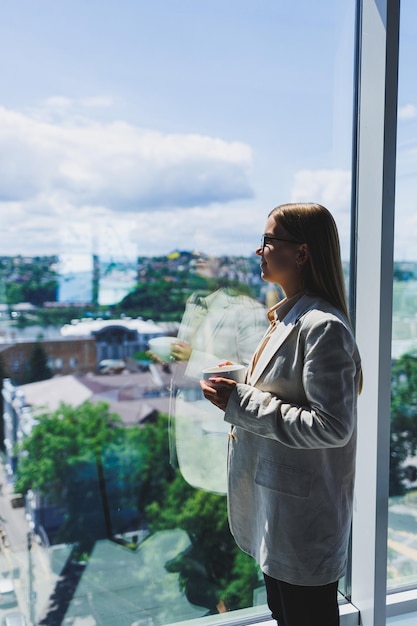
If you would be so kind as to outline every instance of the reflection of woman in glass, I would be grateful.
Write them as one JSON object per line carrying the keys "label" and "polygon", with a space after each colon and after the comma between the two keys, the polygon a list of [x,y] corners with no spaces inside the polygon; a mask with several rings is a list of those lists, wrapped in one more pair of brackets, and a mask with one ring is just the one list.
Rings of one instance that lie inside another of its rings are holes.
{"label": "reflection of woman in glass", "polygon": [[261,259],[262,279],[281,285],[287,297],[269,311],[270,327],[251,360],[245,385],[221,378],[200,382],[206,398],[224,411],[225,421],[232,424],[229,454],[229,479],[228,490],[230,526],[236,541],[243,550],[256,558],[264,574],[269,607],[280,626],[336,626],[339,622],[336,584],[345,571],[351,519],[355,463],[357,395],[361,379],[360,358],[348,319],[337,231],[331,214],[318,204],[291,204],[278,207],[269,214],[261,245],[256,251]]}
{"label": "reflection of woman in glass", "polygon": [[[172,346],[172,355],[175,360],[184,362],[183,377],[178,376],[179,364],[175,369],[175,385],[179,390],[175,402],[175,420],[176,454],[183,477],[193,486],[218,493],[226,493],[227,487],[226,461],[227,457],[228,426],[224,421],[223,412],[206,401],[199,385],[203,369],[217,364],[221,361],[227,359],[244,365],[248,364],[255,348],[267,327],[265,309],[259,302],[231,287],[221,287],[206,296],[193,295],[187,303],[176,342]],[[197,271],[200,275],[212,279],[215,283],[218,270],[215,259],[199,259]]]}

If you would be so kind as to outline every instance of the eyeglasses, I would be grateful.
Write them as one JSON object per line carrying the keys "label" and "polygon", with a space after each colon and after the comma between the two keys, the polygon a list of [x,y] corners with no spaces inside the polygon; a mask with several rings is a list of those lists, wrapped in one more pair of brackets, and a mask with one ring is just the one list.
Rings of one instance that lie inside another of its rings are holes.
{"label": "eyeglasses", "polygon": [[275,237],[263,234],[261,238],[261,243],[260,247],[262,251],[263,252],[266,246],[267,246],[273,241],[278,241],[290,243],[298,245],[302,243],[296,240],[292,240],[288,239]]}

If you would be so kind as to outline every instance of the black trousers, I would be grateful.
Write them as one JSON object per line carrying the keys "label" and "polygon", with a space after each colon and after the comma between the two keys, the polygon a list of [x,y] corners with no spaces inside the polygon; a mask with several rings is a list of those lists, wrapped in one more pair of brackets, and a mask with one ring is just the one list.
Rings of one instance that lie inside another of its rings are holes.
{"label": "black trousers", "polygon": [[264,574],[267,596],[267,602],[272,614],[272,618],[277,621],[279,626],[339,626],[339,613],[337,597],[338,582],[320,586],[304,586],[292,585],[275,579]]}

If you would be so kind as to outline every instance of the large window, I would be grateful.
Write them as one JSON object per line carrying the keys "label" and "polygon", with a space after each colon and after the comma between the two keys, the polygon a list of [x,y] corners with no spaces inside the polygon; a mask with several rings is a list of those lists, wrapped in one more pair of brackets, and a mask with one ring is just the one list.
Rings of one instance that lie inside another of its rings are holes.
{"label": "large window", "polygon": [[[5,345],[30,339],[47,352],[42,368],[28,351],[17,372],[9,371],[5,352],[5,403],[7,407],[5,464],[7,488],[25,491],[30,551],[11,540],[12,557],[1,573],[14,579],[19,606],[29,619],[45,623],[164,624],[240,609],[255,613],[266,610],[262,579],[254,563],[236,549],[227,526],[225,471],[227,432],[219,417],[211,415],[196,383],[203,367],[224,356],[247,363],[265,326],[265,308],[279,296],[261,284],[255,253],[268,211],[285,200],[316,200],[332,208],[340,229],[346,273],[349,277],[351,141],[353,92],[354,2],[277,2],[160,0],[152,2],[31,3],[1,8],[2,74],[2,171],[3,334]],[[157,331],[145,328],[143,345],[123,331],[99,324],[139,316],[188,341],[208,305],[209,319],[184,367],[155,361],[147,370],[120,374],[123,359],[145,369],[147,341]],[[115,425],[116,441],[100,430],[103,441],[90,440],[80,401],[91,400],[88,416],[104,429],[112,417],[97,410],[98,397],[122,415],[124,433]],[[97,352],[97,375],[74,342],[90,324]],[[50,448],[37,441],[20,461],[15,447],[44,428]],[[72,349],[59,358],[43,340],[54,341],[61,327]],[[83,434],[68,450],[62,449],[62,437],[72,441],[70,421],[76,419]],[[226,305],[230,314],[221,331],[204,344]],[[36,405],[43,406],[51,421],[36,426]],[[32,453],[37,460],[22,473],[16,470]],[[70,597],[61,599],[61,586],[72,579]],[[68,403],[57,416],[58,403],[47,400],[52,396]],[[68,430],[54,436],[58,416]],[[245,324],[236,329],[234,320],[244,315]],[[162,416],[172,410],[171,422]],[[174,390],[170,407],[168,389]],[[25,301],[34,309],[21,309]]]}
{"label": "large window", "polygon": [[[378,626],[385,621],[386,583],[396,593],[417,584],[415,373],[417,342],[413,131],[417,120],[414,73],[416,16],[412,1],[402,3],[398,139],[396,143],[396,20],[398,4],[395,0],[296,0],[289,2],[242,0],[115,0],[63,3],[23,0],[0,7],[0,65],[2,81],[0,108],[0,371],[3,381],[4,444],[0,504],[0,617],[19,609],[31,625],[147,626],[201,620],[203,624],[234,620],[259,620],[268,615],[261,575],[254,563],[236,549],[227,526],[224,461],[227,435],[220,419],[208,414],[196,382],[202,367],[217,359],[219,346],[244,363],[264,325],[264,310],[280,296],[261,283],[255,254],[268,211],[285,201],[318,201],[332,210],[340,231],[344,264],[365,369],[360,414],[357,498],[352,536],[352,565],[341,585],[342,625],[357,623],[359,610],[364,626]],[[226,301],[230,311],[244,311],[248,321],[242,330],[225,321],[216,346],[211,321],[193,349],[175,364],[155,346],[152,361],[146,351],[158,335],[179,336],[190,345],[194,327],[214,309],[212,321]],[[398,149],[395,238],[393,246],[393,198],[396,145]],[[399,609],[391,605],[389,615],[414,608],[412,594]]]}

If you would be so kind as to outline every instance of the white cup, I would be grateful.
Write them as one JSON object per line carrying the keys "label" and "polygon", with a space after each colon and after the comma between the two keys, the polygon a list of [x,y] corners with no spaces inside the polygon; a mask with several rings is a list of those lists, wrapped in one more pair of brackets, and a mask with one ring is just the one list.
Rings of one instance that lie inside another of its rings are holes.
{"label": "white cup", "polygon": [[226,365],[205,368],[202,372],[204,380],[208,380],[212,377],[216,376],[231,379],[241,384],[245,380],[246,368],[244,365],[236,364]]}
{"label": "white cup", "polygon": [[162,336],[149,340],[149,350],[153,353],[163,361],[166,362],[170,361],[172,344],[176,341],[176,337]]}

